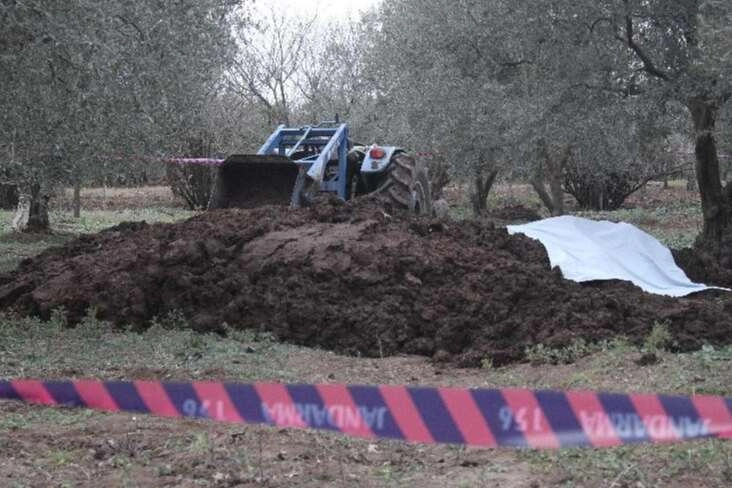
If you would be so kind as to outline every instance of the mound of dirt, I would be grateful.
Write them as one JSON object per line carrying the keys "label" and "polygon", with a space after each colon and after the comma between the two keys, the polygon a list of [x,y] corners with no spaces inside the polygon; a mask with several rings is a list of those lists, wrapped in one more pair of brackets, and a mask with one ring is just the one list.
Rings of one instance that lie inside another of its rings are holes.
{"label": "mound of dirt", "polygon": [[46,317],[62,306],[72,323],[81,319],[91,306],[103,320],[145,327],[151,319],[174,312],[184,314],[198,331],[221,330],[221,325],[270,331],[283,341],[346,353],[374,356],[410,353],[449,359],[472,367],[488,357],[496,366],[523,358],[525,347],[539,343],[558,348],[580,338],[592,341],[623,335],[641,342],[656,322],[666,322],[680,350],[696,349],[703,343],[722,344],[732,339],[732,302],[704,298],[674,299],[650,295],[627,283],[578,284],[564,280],[558,270],[550,270],[545,251],[539,243],[523,236],[509,236],[505,230],[480,222],[447,223],[401,216],[381,203],[363,199],[353,205],[330,200],[297,212],[278,207],[210,212],[176,224],[126,224],[95,235],[88,235],[23,262],[15,272],[0,277],[0,308]]}
{"label": "mound of dirt", "polygon": [[717,258],[702,250],[694,248],[686,248],[672,250],[674,258],[679,267],[681,267],[692,281],[709,285],[719,286],[728,288],[732,288],[732,269],[721,265]]}

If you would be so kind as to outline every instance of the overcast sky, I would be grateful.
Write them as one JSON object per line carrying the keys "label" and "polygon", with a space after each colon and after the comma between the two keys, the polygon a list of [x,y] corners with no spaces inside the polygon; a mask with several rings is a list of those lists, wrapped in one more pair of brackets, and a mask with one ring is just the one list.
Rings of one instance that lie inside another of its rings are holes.
{"label": "overcast sky", "polygon": [[290,13],[297,13],[305,15],[313,14],[317,12],[319,18],[324,19],[347,19],[379,3],[381,0],[255,0],[256,10],[265,12],[271,9],[279,12]]}

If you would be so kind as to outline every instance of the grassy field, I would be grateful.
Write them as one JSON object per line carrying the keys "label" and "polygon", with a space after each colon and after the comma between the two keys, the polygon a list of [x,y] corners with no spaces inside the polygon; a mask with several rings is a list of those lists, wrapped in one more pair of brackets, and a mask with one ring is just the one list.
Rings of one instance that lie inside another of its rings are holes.
{"label": "grassy field", "polygon": [[[200,421],[178,421],[119,414],[102,414],[79,410],[41,408],[0,401],[0,486],[384,486],[619,487],[732,487],[732,442],[706,441],[664,446],[635,446],[604,450],[502,451],[353,440],[330,434],[217,424]],[[68,329],[60,316],[48,322],[0,315],[0,377],[86,378],[186,380],[203,379],[242,381],[332,382],[487,387],[507,386],[561,389],[590,389],[621,392],[705,393],[730,395],[732,386],[732,348],[707,348],[691,354],[667,353],[662,333],[647,338],[643,347],[631,347],[622,338],[600,345],[576,344],[561,351],[537,346],[528,352],[532,363],[499,368],[461,369],[432,362],[422,357],[356,358],[276,343],[267,336],[233,331],[226,336],[194,334],[178,317],[164,318],[143,334],[115,330],[91,316],[76,328]],[[172,221],[192,214],[169,206],[146,206],[145,200],[131,199],[127,207],[88,211],[77,221],[64,212],[53,214],[55,233],[38,239],[14,234],[9,229],[10,213],[0,213],[0,270],[10,270],[23,258],[84,232],[93,232],[125,220]],[[673,246],[692,243],[700,219],[694,198],[675,186],[670,190],[651,188],[626,210],[589,216],[634,222]],[[523,189],[501,187],[493,198],[496,205],[517,202],[530,206],[536,204]],[[641,367],[634,362],[648,351],[657,355],[659,362]]]}

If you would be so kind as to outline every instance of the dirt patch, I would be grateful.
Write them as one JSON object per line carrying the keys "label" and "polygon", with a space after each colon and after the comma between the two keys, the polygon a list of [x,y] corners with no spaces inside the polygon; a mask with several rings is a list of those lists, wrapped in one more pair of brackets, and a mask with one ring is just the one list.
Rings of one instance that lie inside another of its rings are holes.
{"label": "dirt patch", "polygon": [[732,269],[724,266],[720,265],[720,260],[715,256],[702,250],[695,248],[685,248],[672,250],[673,255],[676,262],[685,272],[689,278],[693,281],[710,285],[732,288]]}
{"label": "dirt patch", "polygon": [[144,328],[153,318],[181,312],[198,331],[224,331],[222,325],[270,331],[280,340],[352,354],[376,357],[399,353],[420,354],[475,367],[488,357],[496,366],[523,358],[525,347],[538,343],[558,348],[580,338],[591,342],[622,335],[640,343],[657,321],[667,323],[679,350],[696,349],[704,343],[723,344],[732,338],[732,302],[704,298],[674,299],[650,295],[627,283],[596,283],[583,286],[563,279],[558,270],[550,270],[543,246],[523,236],[512,236],[488,223],[414,220],[372,200],[363,200],[352,206],[330,199],[297,212],[278,207],[210,212],[176,224],[125,224],[96,235],[88,235],[26,261],[12,274],[0,276],[0,307],[47,318],[53,310],[63,307],[71,323],[80,320],[92,306],[100,318],[122,325],[131,324]]}
{"label": "dirt patch", "polygon": [[522,223],[536,221],[542,219],[536,210],[528,208],[522,205],[507,205],[505,206],[489,210],[488,217],[499,222],[516,223]]}
{"label": "dirt patch", "polygon": [[[141,209],[155,207],[182,207],[184,202],[173,195],[169,186],[147,186],[145,187],[115,188],[85,188],[81,190],[81,201],[82,211],[104,210]],[[67,188],[54,197],[53,202],[54,208],[71,211],[73,207],[73,189]]]}
{"label": "dirt patch", "polygon": [[[3,401],[0,405],[0,414],[35,418],[34,423],[0,431],[0,476],[3,486],[74,486],[87,487],[110,486],[191,487],[202,486],[243,487],[249,486],[278,487],[344,487],[420,486],[434,488],[448,486],[501,486],[509,488],[536,486],[543,477],[515,453],[481,449],[458,450],[449,446],[426,446],[384,441],[355,440],[328,433],[297,430],[281,430],[256,426],[232,426],[206,422],[171,420],[119,414],[85,416],[82,421],[68,422],[76,412],[58,408],[52,418],[45,409]],[[66,419],[66,424],[59,425],[58,418]]]}
{"label": "dirt patch", "polygon": [[686,188],[686,181],[677,180],[670,182],[669,187],[665,188],[662,182],[656,181],[647,183],[645,187],[634,193],[625,201],[623,207],[628,208],[636,208],[653,209],[683,206],[695,206],[701,204],[701,199],[698,191],[691,191]]}

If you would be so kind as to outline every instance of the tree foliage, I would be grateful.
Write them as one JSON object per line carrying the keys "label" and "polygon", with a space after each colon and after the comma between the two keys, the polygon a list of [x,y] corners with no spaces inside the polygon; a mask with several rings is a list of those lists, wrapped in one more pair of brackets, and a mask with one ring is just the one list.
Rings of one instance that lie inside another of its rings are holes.
{"label": "tree foliage", "polygon": [[3,87],[0,97],[0,165],[23,189],[38,189],[38,195],[30,192],[33,199],[48,194],[54,183],[80,180],[103,160],[118,161],[131,154],[150,154],[174,148],[186,139],[186,133],[197,125],[208,96],[213,92],[231,49],[229,15],[239,2],[220,0],[188,0],[155,2],[76,0],[60,2],[52,0],[2,0],[0,7],[0,83]]}
{"label": "tree foliage", "polygon": [[521,68],[525,48],[520,37],[508,31],[516,27],[504,22],[511,10],[508,2],[487,3],[480,8],[470,1],[446,2],[431,0],[423,2],[400,0],[385,3],[378,16],[378,24],[371,32],[372,51],[368,54],[369,72],[374,79],[378,124],[384,138],[393,138],[407,146],[438,153],[449,162],[455,174],[472,179],[474,183],[473,207],[479,213],[485,206],[485,199],[499,169],[510,164],[518,140],[521,136],[521,122],[531,118],[530,107],[532,101],[516,97],[521,89]]}
{"label": "tree foliage", "polygon": [[717,245],[732,240],[732,186],[724,185],[718,147],[732,148],[732,111],[727,103],[732,93],[732,3],[726,0],[413,0],[391,0],[353,22],[329,22],[261,9],[255,22],[236,0],[163,0],[156,2],[77,0],[0,0],[0,183],[18,182],[38,199],[50,182],[74,183],[88,177],[106,177],[127,154],[187,153],[196,141],[206,140],[208,155],[254,150],[278,122],[296,125],[331,119],[336,113],[349,122],[359,142],[393,144],[428,153],[448,166],[451,174],[470,182],[475,212],[483,211],[491,185],[501,177],[529,179],[553,213],[561,213],[564,193],[573,195],[581,207],[612,209],[651,178],[677,170],[677,149],[690,139],[704,212],[703,242]]}
{"label": "tree foliage", "polygon": [[[598,49],[584,18],[590,14],[587,7],[576,2],[460,0],[456,2],[400,0],[384,4],[370,33],[367,73],[373,74],[373,98],[377,100],[382,134],[403,140],[411,147],[425,147],[445,155],[455,175],[472,178],[474,210],[481,212],[492,183],[501,171],[509,177],[529,177],[546,162],[541,149],[548,142],[553,146],[560,146],[559,153],[568,152],[574,172],[581,180],[593,182],[593,195],[580,203],[590,206],[603,206],[602,200],[594,197],[621,178],[623,188],[633,188],[659,171],[657,161],[642,160],[642,148],[663,139],[663,131],[646,130],[649,120],[655,128],[661,119],[671,118],[661,104],[637,99],[602,81],[609,75],[597,74],[597,62],[611,62],[598,58]],[[627,122],[617,125],[618,116]]]}
{"label": "tree foliage", "polygon": [[602,61],[588,66],[587,70],[597,78],[600,87],[624,97],[653,98],[667,104],[679,104],[687,108],[694,129],[696,169],[704,214],[703,242],[720,250],[719,245],[732,230],[732,188],[722,184],[717,146],[717,124],[720,111],[732,95],[732,80],[729,76],[729,65],[725,43],[719,36],[728,29],[732,5],[728,2],[704,2],[697,0],[604,0],[592,3],[581,20],[590,27],[593,43]]}

